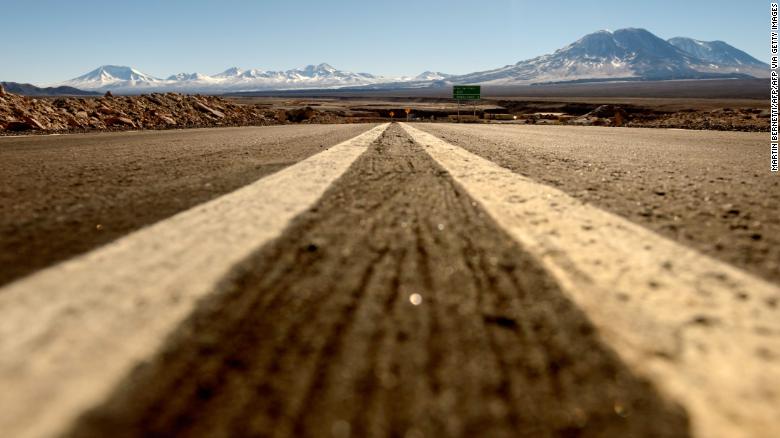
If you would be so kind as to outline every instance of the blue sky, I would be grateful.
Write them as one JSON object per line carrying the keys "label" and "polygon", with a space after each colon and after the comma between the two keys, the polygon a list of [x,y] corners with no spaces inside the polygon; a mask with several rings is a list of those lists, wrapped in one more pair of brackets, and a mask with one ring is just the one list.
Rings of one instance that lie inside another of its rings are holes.
{"label": "blue sky", "polygon": [[326,62],[340,69],[390,75],[413,75],[427,69],[459,74],[494,68],[553,51],[589,33],[601,29],[643,27],[663,38],[686,36],[706,40],[721,39],[764,61],[768,61],[769,2],[728,0],[581,1],[525,0],[458,1],[454,0],[343,1],[137,0],[125,1],[59,0],[0,0],[0,80],[45,84],[70,79],[103,64],[131,65],[151,75],[164,77],[179,72],[217,73],[231,66],[279,70]]}

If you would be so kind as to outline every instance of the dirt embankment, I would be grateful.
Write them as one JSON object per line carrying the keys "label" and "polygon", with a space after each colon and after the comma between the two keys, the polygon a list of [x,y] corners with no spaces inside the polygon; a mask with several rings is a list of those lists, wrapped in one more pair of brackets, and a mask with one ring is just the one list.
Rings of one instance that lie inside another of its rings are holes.
{"label": "dirt embankment", "polygon": [[105,97],[95,98],[61,97],[57,98],[34,98],[8,93],[0,88],[0,135],[18,133],[56,133],[113,130],[186,128],[201,127],[267,125],[295,122],[309,122],[326,123],[336,121],[332,115],[322,113],[309,107],[290,110],[271,110],[255,105],[241,105],[213,96],[185,95],[174,93],[153,93],[149,95],[115,97],[107,93]]}
{"label": "dirt embankment", "polygon": [[497,101],[508,113],[516,115],[517,119],[529,124],[558,124],[592,126],[619,126],[657,128],[670,128],[706,130],[763,132],[769,130],[769,120],[770,114],[768,108],[740,107],[694,108],[692,104],[690,108],[657,108],[641,104],[601,104],[577,102],[530,102],[514,101]]}
{"label": "dirt embankment", "polygon": [[631,120],[626,126],[661,128],[672,128],[706,130],[737,131],[763,132],[769,130],[769,123],[770,113],[767,109],[750,108],[732,109],[728,107],[709,111],[702,111],[692,110],[658,114],[648,114],[640,115]]}

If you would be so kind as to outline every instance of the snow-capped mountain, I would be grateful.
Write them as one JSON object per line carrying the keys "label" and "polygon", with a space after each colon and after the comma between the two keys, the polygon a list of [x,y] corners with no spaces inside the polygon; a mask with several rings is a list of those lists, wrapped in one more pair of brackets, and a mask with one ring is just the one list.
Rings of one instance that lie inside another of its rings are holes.
{"label": "snow-capped mountain", "polygon": [[410,80],[415,81],[430,81],[441,80],[449,78],[453,75],[440,72],[430,71],[426,71],[422,73],[410,79]]}
{"label": "snow-capped mountain", "polygon": [[269,71],[258,69],[244,69],[233,67],[212,76],[199,73],[180,73],[161,79],[143,73],[131,67],[103,66],[84,75],[61,84],[91,91],[109,91],[128,94],[156,91],[207,92],[217,93],[235,91],[276,89],[327,88],[349,86],[358,86],[393,81],[397,79],[377,76],[367,73],[356,73],[339,70],[328,64],[324,63],[283,71]]}
{"label": "snow-capped mountain", "polygon": [[551,53],[495,69],[462,75],[451,75],[434,71],[426,71],[416,76],[390,77],[344,71],[325,63],[280,71],[232,67],[220,73],[209,75],[198,73],[179,73],[163,79],[145,74],[134,68],[108,65],[100,67],[80,77],[55,85],[102,92],[107,91],[130,94],[164,91],[219,93],[245,91],[355,87],[367,87],[377,89],[439,87],[454,84],[522,85],[539,83],[583,81],[693,79],[724,77],[766,77],[770,73],[768,65],[721,41],[706,42],[679,37],[666,41],[643,29],[627,28],[612,32],[604,30],[587,35],[577,41]]}
{"label": "snow-capped mountain", "polygon": [[95,91],[101,91],[109,89],[122,88],[142,88],[159,86],[165,83],[166,81],[143,73],[131,67],[111,65],[104,65],[83,75],[68,81],[62,83],[61,86],[69,86],[84,90]]}
{"label": "snow-capped mountain", "polygon": [[237,67],[231,67],[222,72],[212,76],[214,78],[227,78],[239,76],[245,72],[241,69]]}
{"label": "snow-capped mountain", "polygon": [[734,74],[743,73],[729,66],[721,65],[700,58],[679,48],[643,29],[627,28],[612,32],[604,30],[587,35],[575,42],[550,54],[541,56],[497,69],[447,78],[454,83],[513,84],[524,84],[589,80],[634,79],[684,79],[716,77],[720,74]]}
{"label": "snow-capped mountain", "polygon": [[769,67],[766,63],[762,62],[746,53],[722,41],[703,41],[685,37],[676,37],[667,40],[669,43],[688,54],[712,64],[715,69],[723,70],[724,69],[732,71],[746,73],[755,76],[767,76],[769,73]]}
{"label": "snow-capped mountain", "polygon": [[169,76],[167,79],[169,81],[208,81],[213,79],[206,75],[199,73],[180,73],[178,74]]}

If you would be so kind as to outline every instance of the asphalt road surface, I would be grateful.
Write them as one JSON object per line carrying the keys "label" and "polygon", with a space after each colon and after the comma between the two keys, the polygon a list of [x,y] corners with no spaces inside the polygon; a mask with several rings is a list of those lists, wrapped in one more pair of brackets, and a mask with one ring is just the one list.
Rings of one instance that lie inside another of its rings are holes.
{"label": "asphalt road surface", "polygon": [[35,270],[109,242],[129,232],[238,188],[365,131],[367,125],[314,125],[252,128],[201,129],[181,131],[157,131],[58,136],[3,138],[0,142],[0,173],[3,183],[0,187],[0,285]]}
{"label": "asphalt road surface", "polygon": [[0,302],[0,428],[15,437],[294,436],[465,436],[768,437],[780,434],[780,298],[777,239],[778,179],[767,170],[764,135],[663,130],[428,124],[294,126],[0,139],[0,168],[2,172]]}
{"label": "asphalt road surface", "polygon": [[616,129],[599,127],[590,129],[562,126],[534,126],[430,124],[422,126],[424,130],[511,170],[562,190],[574,197],[620,215],[681,243],[776,282],[780,282],[780,223],[777,219],[780,208],[780,178],[769,171],[768,147],[765,133],[724,132],[629,128]]}

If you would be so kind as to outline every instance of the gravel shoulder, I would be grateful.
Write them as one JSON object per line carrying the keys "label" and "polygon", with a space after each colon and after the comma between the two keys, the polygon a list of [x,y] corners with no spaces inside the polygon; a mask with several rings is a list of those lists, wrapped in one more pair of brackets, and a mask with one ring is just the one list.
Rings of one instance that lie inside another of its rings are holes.
{"label": "gravel shoulder", "polygon": [[0,251],[0,285],[41,268],[104,244],[130,232],[238,188],[368,130],[372,125],[299,125],[283,126],[209,129],[0,138]]}
{"label": "gravel shoulder", "polygon": [[415,124],[415,126],[511,170],[562,190],[570,195],[627,218],[665,236],[776,283],[780,282],[780,224],[777,220],[777,212],[780,207],[780,176],[769,172],[768,135],[761,133],[746,133],[625,128],[432,124]]}
{"label": "gravel shoulder", "polygon": [[310,210],[296,219],[284,235],[242,264],[225,282],[223,291],[205,302],[170,340],[162,353],[128,377],[108,402],[85,415],[69,434],[74,437],[210,436],[687,436],[689,423],[685,411],[661,398],[652,385],[633,375],[601,341],[586,317],[566,299],[544,270],[490,219],[398,126],[392,126]]}

